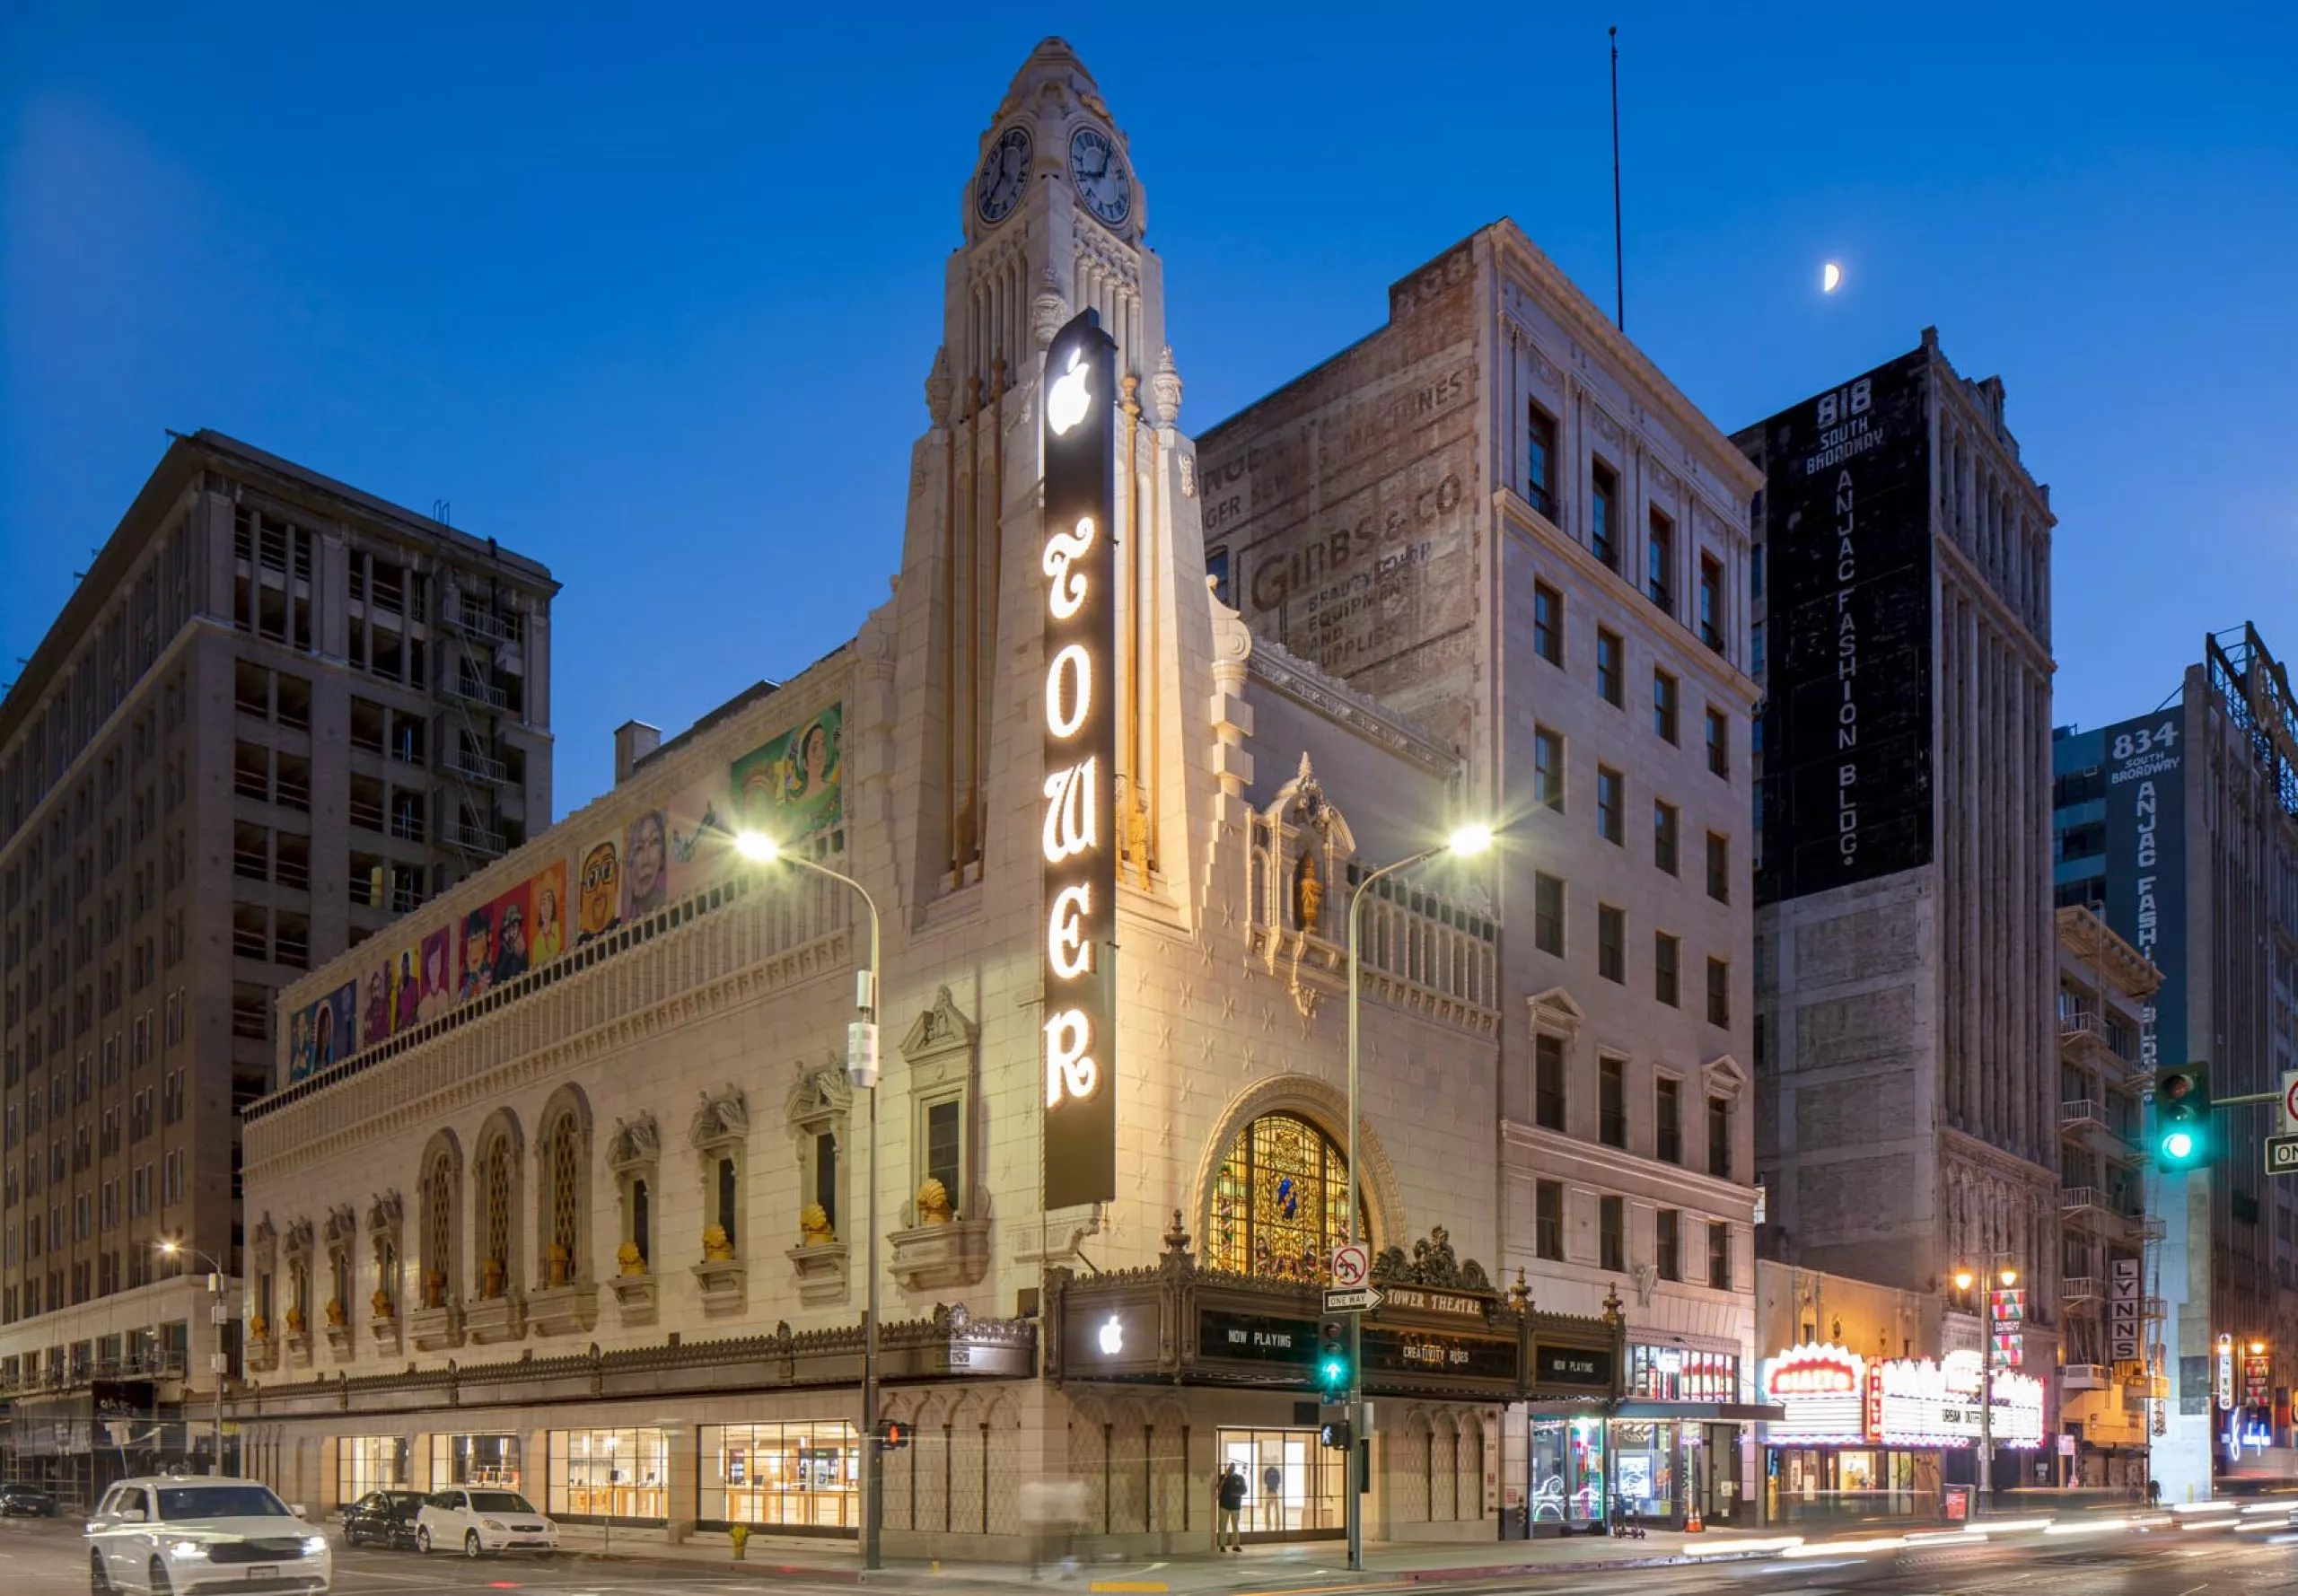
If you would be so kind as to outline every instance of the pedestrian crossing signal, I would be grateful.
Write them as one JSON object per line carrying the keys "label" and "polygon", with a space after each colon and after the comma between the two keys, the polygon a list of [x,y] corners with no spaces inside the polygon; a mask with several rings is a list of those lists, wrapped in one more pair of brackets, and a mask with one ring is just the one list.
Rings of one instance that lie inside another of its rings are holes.
{"label": "pedestrian crossing signal", "polygon": [[1333,1422],[1321,1425],[1320,1432],[1320,1444],[1326,1449],[1346,1451],[1351,1444],[1350,1427],[1346,1422]]}
{"label": "pedestrian crossing signal", "polygon": [[877,1440],[881,1451],[899,1451],[908,1448],[910,1440],[912,1426],[900,1421],[881,1421],[877,1428]]}

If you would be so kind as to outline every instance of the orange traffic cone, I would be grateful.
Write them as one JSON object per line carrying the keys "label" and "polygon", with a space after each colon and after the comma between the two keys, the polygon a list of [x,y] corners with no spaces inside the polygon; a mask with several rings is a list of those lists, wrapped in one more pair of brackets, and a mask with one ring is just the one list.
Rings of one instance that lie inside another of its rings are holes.
{"label": "orange traffic cone", "polygon": [[1704,1532],[1704,1525],[1696,1499],[1688,1502],[1685,1532],[1689,1533]]}

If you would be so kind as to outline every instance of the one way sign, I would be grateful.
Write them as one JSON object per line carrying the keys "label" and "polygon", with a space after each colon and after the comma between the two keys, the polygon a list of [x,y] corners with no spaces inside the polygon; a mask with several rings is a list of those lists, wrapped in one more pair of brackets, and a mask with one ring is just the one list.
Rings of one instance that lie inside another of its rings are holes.
{"label": "one way sign", "polygon": [[2298,1134],[2267,1136],[2265,1143],[2267,1172],[2275,1175],[2298,1174]]}

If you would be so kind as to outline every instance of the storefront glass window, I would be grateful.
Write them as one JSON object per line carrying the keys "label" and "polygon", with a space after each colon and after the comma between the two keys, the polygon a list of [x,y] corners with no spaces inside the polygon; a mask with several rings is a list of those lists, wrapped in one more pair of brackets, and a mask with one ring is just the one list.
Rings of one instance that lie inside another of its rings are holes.
{"label": "storefront glass window", "polygon": [[856,1530],[860,1521],[860,1458],[856,1429],[843,1420],[702,1426],[698,1516],[703,1521]]}
{"label": "storefront glass window", "polygon": [[1619,1511],[1641,1518],[1667,1519],[1675,1512],[1677,1428],[1675,1424],[1620,1420],[1612,1425],[1614,1492]]}
{"label": "storefront glass window", "polygon": [[505,1434],[434,1434],[431,1437],[432,1469],[429,1489],[436,1490],[455,1486],[489,1486],[517,1490],[522,1489],[518,1436]]}
{"label": "storefront glass window", "polygon": [[1317,1127],[1292,1115],[1269,1114],[1253,1121],[1232,1142],[1216,1179],[1207,1251],[1212,1267],[1266,1278],[1323,1282],[1333,1246],[1346,1236],[1346,1165],[1340,1150]]}
{"label": "storefront glass window", "polygon": [[1233,1464],[1245,1478],[1247,1492],[1240,1520],[1241,1534],[1282,1537],[1329,1531],[1345,1528],[1345,1454],[1322,1446],[1317,1431],[1306,1429],[1250,1430],[1223,1427],[1218,1432],[1220,1469]]}
{"label": "storefront glass window", "polygon": [[636,1428],[551,1432],[547,1512],[575,1518],[606,1518],[662,1521],[667,1519],[668,1443],[663,1430]]}
{"label": "storefront glass window", "polygon": [[353,1503],[372,1490],[407,1488],[409,1450],[408,1439],[398,1436],[346,1436],[338,1443],[338,1473],[337,1500],[338,1504]]}
{"label": "storefront glass window", "polygon": [[1579,1527],[1600,1521],[1603,1514],[1604,1478],[1603,1425],[1596,1420],[1545,1419],[1534,1421],[1531,1429],[1531,1522]]}
{"label": "storefront glass window", "polygon": [[1673,1347],[1634,1346],[1630,1346],[1630,1392],[1637,1399],[1727,1403],[1739,1399],[1740,1359],[1737,1355]]}

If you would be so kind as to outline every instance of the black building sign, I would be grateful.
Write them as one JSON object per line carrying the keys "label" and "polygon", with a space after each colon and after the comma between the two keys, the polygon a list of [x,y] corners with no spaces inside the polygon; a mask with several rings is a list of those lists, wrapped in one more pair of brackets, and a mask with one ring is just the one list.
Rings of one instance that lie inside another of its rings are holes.
{"label": "black building sign", "polygon": [[1377,1384],[1380,1375],[1427,1380],[1476,1379],[1515,1382],[1519,1368],[1519,1345],[1514,1339],[1461,1336],[1426,1330],[1383,1328],[1368,1323],[1362,1331],[1363,1370],[1367,1384]]}
{"label": "black building sign", "polygon": [[1778,901],[1916,868],[1932,859],[1932,568],[1926,352],[1917,350],[1772,418],[1762,426],[1771,648],[1764,723],[1763,866],[1759,902]]}
{"label": "black building sign", "polygon": [[1043,382],[1044,521],[1044,806],[1042,811],[1044,1153],[1042,1200],[1048,1210],[1113,1199],[1117,1194],[1114,939],[1118,820],[1115,802],[1115,344],[1089,309],[1064,327],[1048,348]]}
{"label": "black building sign", "polygon": [[1312,1368],[1318,1346],[1318,1331],[1315,1320],[1206,1308],[1198,1311],[1197,1348],[1200,1359],[1299,1365],[1304,1375]]}
{"label": "black building sign", "polygon": [[1531,1384],[1533,1390],[1610,1390],[1614,1378],[1614,1360],[1611,1349],[1535,1343]]}

